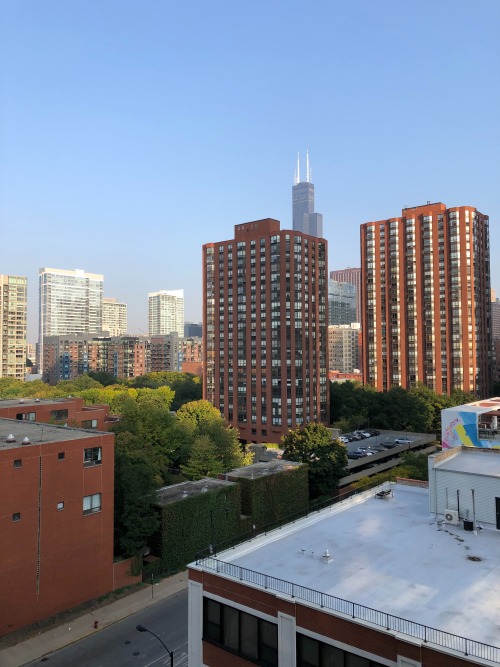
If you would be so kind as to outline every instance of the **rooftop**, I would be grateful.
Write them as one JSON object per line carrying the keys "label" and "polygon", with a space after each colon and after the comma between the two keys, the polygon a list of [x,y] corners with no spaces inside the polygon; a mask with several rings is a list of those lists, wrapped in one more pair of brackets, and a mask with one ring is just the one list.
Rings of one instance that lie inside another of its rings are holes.
{"label": "rooftop", "polygon": [[[27,437],[32,445],[42,443],[60,442],[72,440],[85,439],[101,436],[102,432],[86,430],[48,424],[17,420],[0,418],[0,451],[10,449],[26,446],[22,444],[23,439]],[[6,442],[8,435],[13,435],[16,442]]]}
{"label": "rooftop", "polygon": [[[497,557],[500,545],[500,533],[491,529],[484,529],[476,535],[454,526],[435,521],[429,510],[428,489],[395,485],[393,497],[378,500],[373,489],[292,524],[218,555],[219,560],[289,582],[421,624],[499,647],[500,587],[500,561]],[[265,578],[251,575],[255,586]],[[317,600],[318,596],[310,595],[309,602]],[[298,598],[305,589],[296,589]],[[330,558],[322,556],[328,550]]]}
{"label": "rooftop", "polygon": [[270,461],[260,462],[236,469],[232,470],[225,475],[226,479],[231,480],[237,478],[241,478],[254,479],[298,468],[305,464],[283,460],[272,460]]}
{"label": "rooftop", "polygon": [[42,398],[40,399],[27,397],[25,398],[0,399],[0,408],[20,407],[21,412],[23,408],[44,405],[59,405],[62,403],[66,403],[70,400],[73,400],[78,397],[69,396],[62,398]]}
{"label": "rooftop", "polygon": [[495,477],[500,477],[500,450],[496,449],[492,450],[486,450],[481,448],[457,447],[450,450],[454,453],[441,461],[438,454],[434,459],[436,469],[443,470]]}
{"label": "rooftop", "polygon": [[212,478],[204,478],[197,481],[188,481],[160,488],[157,492],[157,501],[159,505],[164,506],[192,496],[198,495],[202,493],[230,486],[234,486],[234,482],[225,481]]}

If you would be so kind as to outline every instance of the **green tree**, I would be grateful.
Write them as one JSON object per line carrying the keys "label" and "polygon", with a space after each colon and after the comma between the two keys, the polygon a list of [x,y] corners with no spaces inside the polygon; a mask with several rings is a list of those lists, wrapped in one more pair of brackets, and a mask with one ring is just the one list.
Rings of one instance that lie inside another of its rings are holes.
{"label": "green tree", "polygon": [[347,456],[347,448],[337,440],[332,440],[330,433],[323,424],[311,422],[304,427],[289,431],[287,435],[283,436],[281,441],[284,448],[283,459],[307,463],[309,468],[309,491],[312,498],[330,494],[337,486],[339,481],[346,473],[348,461]]}
{"label": "green tree", "polygon": [[224,472],[223,465],[218,454],[216,446],[212,440],[208,435],[200,435],[195,438],[190,455],[188,464],[180,466],[182,473],[192,480],[197,480],[207,476],[215,476],[220,473]]}
{"label": "green tree", "polygon": [[157,495],[153,469],[146,460],[134,457],[124,452],[119,452],[115,457],[115,551],[116,555],[133,556],[138,556],[145,547],[151,545],[153,536],[159,527],[159,516],[155,509]]}
{"label": "green tree", "polygon": [[176,416],[179,421],[188,421],[197,427],[202,423],[205,423],[209,421],[217,421],[222,422],[222,418],[219,410],[212,405],[209,401],[203,400],[199,400],[186,403],[176,412]]}

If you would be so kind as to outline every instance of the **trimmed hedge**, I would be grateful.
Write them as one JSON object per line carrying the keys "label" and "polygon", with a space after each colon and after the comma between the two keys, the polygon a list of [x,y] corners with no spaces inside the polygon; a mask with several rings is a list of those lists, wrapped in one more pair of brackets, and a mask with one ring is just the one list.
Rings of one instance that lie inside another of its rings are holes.
{"label": "trimmed hedge", "polygon": [[162,571],[168,573],[182,569],[196,558],[197,553],[208,548],[210,544],[216,544],[231,540],[241,534],[240,513],[240,487],[236,485],[224,488],[215,489],[186,498],[162,507],[157,508],[161,515],[161,528],[155,539],[154,552],[160,556]]}
{"label": "trimmed hedge", "polygon": [[307,464],[288,470],[254,479],[240,478],[236,480],[241,489],[241,502],[242,514],[250,516],[257,529],[276,521],[280,521],[288,516],[308,509],[309,501],[308,476]]}

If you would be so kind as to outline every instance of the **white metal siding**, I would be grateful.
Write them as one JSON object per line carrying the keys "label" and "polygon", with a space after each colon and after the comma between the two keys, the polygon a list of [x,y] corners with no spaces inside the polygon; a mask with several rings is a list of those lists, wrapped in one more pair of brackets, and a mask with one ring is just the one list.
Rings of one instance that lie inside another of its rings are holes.
{"label": "white metal siding", "polygon": [[431,488],[430,506],[431,512],[436,512],[443,515],[446,509],[458,510],[457,489],[459,493],[460,519],[468,518],[473,519],[472,489],[474,489],[475,503],[475,515],[476,521],[496,525],[495,497],[500,497],[500,482],[498,478],[453,471],[440,470],[438,468],[430,472],[431,476],[435,474],[435,491]]}

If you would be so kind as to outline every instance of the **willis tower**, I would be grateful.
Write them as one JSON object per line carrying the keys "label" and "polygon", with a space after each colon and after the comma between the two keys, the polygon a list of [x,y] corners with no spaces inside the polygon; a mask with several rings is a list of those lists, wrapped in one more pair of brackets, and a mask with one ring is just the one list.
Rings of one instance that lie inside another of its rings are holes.
{"label": "willis tower", "polygon": [[314,186],[310,181],[310,175],[309,156],[307,151],[306,158],[306,180],[301,182],[300,177],[300,158],[298,155],[297,164],[297,169],[294,179],[294,184],[292,191],[293,229],[317,237],[323,237],[323,218],[322,214],[314,212]]}

